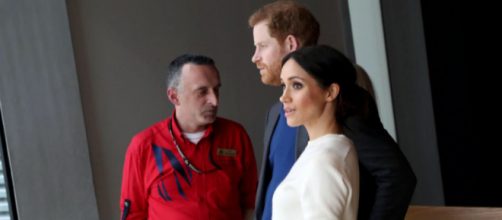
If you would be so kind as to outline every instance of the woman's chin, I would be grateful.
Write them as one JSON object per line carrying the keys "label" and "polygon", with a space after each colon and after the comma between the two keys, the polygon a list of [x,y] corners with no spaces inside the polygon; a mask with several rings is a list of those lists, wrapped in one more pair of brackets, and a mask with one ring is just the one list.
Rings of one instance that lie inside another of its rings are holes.
{"label": "woman's chin", "polygon": [[297,127],[301,125],[300,123],[293,121],[295,120],[289,120],[288,118],[287,123],[287,125],[290,127]]}

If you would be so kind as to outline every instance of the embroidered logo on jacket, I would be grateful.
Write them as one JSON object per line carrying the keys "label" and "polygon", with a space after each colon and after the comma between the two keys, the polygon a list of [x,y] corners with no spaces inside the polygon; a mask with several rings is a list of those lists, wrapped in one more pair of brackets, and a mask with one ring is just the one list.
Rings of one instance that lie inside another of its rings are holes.
{"label": "embroidered logo on jacket", "polygon": [[236,157],[237,153],[238,152],[234,149],[226,148],[217,148],[217,154],[218,156],[231,157]]}

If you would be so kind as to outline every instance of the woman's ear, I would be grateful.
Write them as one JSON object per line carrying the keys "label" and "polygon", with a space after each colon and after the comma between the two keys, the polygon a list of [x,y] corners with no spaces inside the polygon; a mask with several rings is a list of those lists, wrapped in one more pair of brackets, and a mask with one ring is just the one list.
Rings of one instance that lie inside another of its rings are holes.
{"label": "woman's ear", "polygon": [[332,83],[328,88],[327,96],[326,97],[326,101],[331,101],[335,100],[338,96],[340,91],[340,88],[338,84],[336,83]]}
{"label": "woman's ear", "polygon": [[299,49],[300,45],[299,41],[298,40],[295,36],[291,35],[288,35],[285,40],[285,45],[287,49],[291,52],[296,50]]}

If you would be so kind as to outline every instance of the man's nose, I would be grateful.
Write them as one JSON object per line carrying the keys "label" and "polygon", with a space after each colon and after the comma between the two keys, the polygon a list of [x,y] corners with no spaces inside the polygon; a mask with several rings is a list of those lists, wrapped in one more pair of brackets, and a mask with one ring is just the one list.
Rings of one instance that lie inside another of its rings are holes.
{"label": "man's nose", "polygon": [[254,63],[255,63],[259,60],[260,56],[259,57],[258,49],[255,49],[254,54],[253,53],[251,61]]}
{"label": "man's nose", "polygon": [[211,91],[209,95],[208,93],[208,103],[209,103],[214,106],[218,106],[219,101],[219,97],[218,92],[214,91],[212,91],[212,93]]}

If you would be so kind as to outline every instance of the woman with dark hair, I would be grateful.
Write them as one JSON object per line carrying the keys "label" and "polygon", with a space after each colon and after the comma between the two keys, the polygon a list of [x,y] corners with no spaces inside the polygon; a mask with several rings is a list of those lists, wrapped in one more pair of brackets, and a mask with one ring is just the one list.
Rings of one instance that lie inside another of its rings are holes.
{"label": "woman with dark hair", "polygon": [[283,93],[280,100],[283,104],[288,126],[305,126],[309,137],[309,141],[304,151],[295,163],[286,177],[277,188],[273,196],[272,220],[310,219],[341,219],[348,220],[357,219],[357,214],[359,191],[359,174],[357,154],[352,141],[342,134],[344,121],[349,116],[363,110],[364,104],[358,100],[355,69],[351,61],[338,51],[328,46],[314,46],[302,48],[291,53],[284,57],[281,73],[281,81],[283,85]]}

